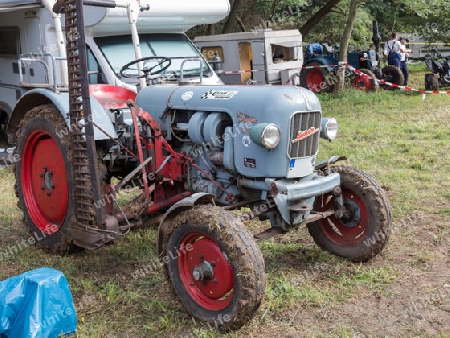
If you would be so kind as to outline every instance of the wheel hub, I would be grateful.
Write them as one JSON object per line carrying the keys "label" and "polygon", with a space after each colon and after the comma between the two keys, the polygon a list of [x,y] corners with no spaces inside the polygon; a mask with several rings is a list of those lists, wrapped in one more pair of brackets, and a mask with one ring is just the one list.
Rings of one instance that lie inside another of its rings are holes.
{"label": "wheel hub", "polygon": [[178,263],[181,279],[187,291],[196,302],[206,308],[213,310],[217,310],[225,308],[231,301],[233,292],[234,282],[233,270],[227,259],[226,255],[222,251],[219,245],[211,238],[200,233],[191,233],[184,238],[180,244],[182,246],[192,245],[192,249],[178,259]]}
{"label": "wheel hub", "polygon": [[49,170],[48,170],[47,166],[44,166],[44,173],[39,175],[42,177],[44,181],[44,185],[40,188],[43,190],[48,190],[47,193],[47,195],[51,195],[51,191],[56,188],[55,187],[53,179],[53,172]]}
{"label": "wheel hub", "polygon": [[195,280],[200,281],[205,281],[213,279],[214,273],[212,264],[207,261],[203,261],[203,262],[196,266],[193,271],[193,276]]}
{"label": "wheel hub", "polygon": [[63,156],[56,140],[45,130],[36,130],[29,135],[26,141],[22,155],[21,168],[21,179],[25,205],[28,212],[34,224],[44,233],[51,234],[58,230],[64,221],[69,203],[69,191],[67,174]]}
{"label": "wheel hub", "polygon": [[357,226],[361,220],[361,212],[359,207],[354,201],[350,200],[346,200],[344,203],[345,209],[346,209],[342,218],[342,224],[347,227],[351,228]]}

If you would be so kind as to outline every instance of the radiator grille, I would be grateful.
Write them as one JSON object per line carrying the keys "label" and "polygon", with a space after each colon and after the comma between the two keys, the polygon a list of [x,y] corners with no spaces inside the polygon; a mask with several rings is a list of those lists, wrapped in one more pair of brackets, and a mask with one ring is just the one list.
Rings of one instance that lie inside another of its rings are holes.
{"label": "radiator grille", "polygon": [[[320,135],[321,113],[319,112],[300,112],[302,113],[297,113],[292,116],[290,124],[290,132],[291,138],[288,152],[290,157],[291,158],[306,157],[315,155],[317,153]],[[296,141],[299,134],[303,134],[309,131],[312,134],[298,141]]]}

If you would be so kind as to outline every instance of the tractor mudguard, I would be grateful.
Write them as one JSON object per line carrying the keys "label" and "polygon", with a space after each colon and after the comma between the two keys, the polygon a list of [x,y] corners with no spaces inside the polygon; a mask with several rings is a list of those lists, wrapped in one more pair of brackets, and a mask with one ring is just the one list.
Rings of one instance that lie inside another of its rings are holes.
{"label": "tractor mudguard", "polygon": [[341,160],[347,160],[347,157],[345,156],[333,156],[320,162],[315,165],[315,170],[323,171],[326,167],[328,172],[330,171],[330,166]]}
{"label": "tractor mudguard", "polygon": [[217,197],[213,194],[209,193],[195,193],[190,196],[183,199],[173,205],[164,215],[159,224],[158,231],[157,245],[157,249],[158,257],[165,257],[166,244],[171,233],[173,232],[175,224],[172,223],[172,219],[182,211],[186,210],[198,205],[204,204],[208,204],[215,205],[214,200]]}
{"label": "tractor mudguard", "polygon": [[[15,134],[20,122],[27,111],[37,106],[50,103],[53,103],[61,113],[70,130],[71,129],[69,116],[69,93],[67,92],[56,93],[53,91],[47,89],[37,88],[26,92],[18,101],[11,115],[7,129],[8,137],[8,141],[11,143],[15,143]],[[95,98],[91,96],[90,100],[92,112],[92,118],[95,123],[112,136],[116,138],[117,134],[112,123],[110,118],[105,110]],[[103,140],[110,139],[102,132],[94,127],[94,136],[95,140]]]}

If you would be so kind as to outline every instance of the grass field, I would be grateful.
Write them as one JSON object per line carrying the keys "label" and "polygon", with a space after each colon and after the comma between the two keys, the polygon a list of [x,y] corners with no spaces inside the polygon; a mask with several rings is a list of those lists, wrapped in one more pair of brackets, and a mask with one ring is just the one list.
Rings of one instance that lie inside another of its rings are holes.
{"label": "grass field", "polygon": [[[223,335],[229,337],[414,337],[450,337],[450,261],[449,257],[450,203],[450,95],[424,95],[406,91],[380,91],[371,93],[350,89],[336,95],[320,94],[324,115],[335,117],[339,123],[339,136],[333,143],[322,141],[318,160],[334,155],[347,155],[349,164],[364,170],[376,178],[387,191],[393,208],[394,226],[390,241],[382,254],[366,264],[353,264],[322,251],[315,245],[305,229],[301,228],[259,244],[265,258],[268,282],[265,301],[254,319],[240,330]],[[34,246],[25,247],[0,261],[0,280],[37,267],[49,266],[60,270],[68,277],[78,315],[78,337],[219,337],[219,332],[196,321],[190,317],[171,293],[161,269],[154,269],[140,276],[137,272],[155,260],[156,228],[150,228],[127,234],[114,243],[97,250],[64,257],[48,255]],[[29,236],[23,223],[21,211],[17,207],[13,188],[15,179],[11,169],[0,170],[0,224],[1,230],[0,251],[7,250]],[[422,65],[413,66],[409,86],[423,89],[424,70]],[[247,225],[255,231],[265,225],[252,222]]]}

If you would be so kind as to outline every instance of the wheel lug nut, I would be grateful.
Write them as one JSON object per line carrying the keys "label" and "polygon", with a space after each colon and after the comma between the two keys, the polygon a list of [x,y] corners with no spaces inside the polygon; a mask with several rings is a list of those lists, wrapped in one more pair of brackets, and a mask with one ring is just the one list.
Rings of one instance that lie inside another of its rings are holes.
{"label": "wheel lug nut", "polygon": [[199,272],[197,271],[193,271],[193,276],[195,280],[199,281],[201,278],[201,276]]}

